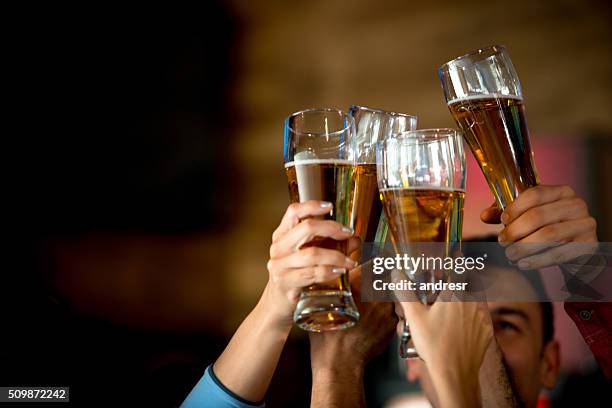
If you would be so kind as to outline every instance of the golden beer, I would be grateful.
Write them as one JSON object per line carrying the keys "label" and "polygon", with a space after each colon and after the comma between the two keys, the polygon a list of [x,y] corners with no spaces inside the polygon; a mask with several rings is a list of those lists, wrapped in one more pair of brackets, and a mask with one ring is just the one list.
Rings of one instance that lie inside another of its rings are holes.
{"label": "golden beer", "polygon": [[[328,214],[322,215],[316,218],[333,220],[345,225],[350,225],[351,194],[354,168],[352,162],[340,160],[322,160],[313,159],[296,162],[289,162],[285,166],[291,202],[304,202],[310,200],[328,201],[334,204],[332,211]],[[303,289],[304,293],[311,296],[350,295],[348,272],[329,282],[315,284]],[[323,326],[330,330],[334,326],[343,326],[353,319],[349,316],[328,311],[321,311],[321,313],[306,313],[305,320],[296,321],[300,326],[319,327]],[[337,250],[346,254],[347,250],[346,240],[340,241],[329,238],[316,238],[302,246],[304,247],[313,246]]]}
{"label": "golden beer", "polygon": [[[453,255],[453,244],[461,242],[461,237],[465,191],[423,188],[392,188],[380,191],[384,209],[388,220],[391,239],[397,253],[415,257],[423,256],[443,259]],[[417,282],[428,282],[447,281],[449,277],[448,271],[441,269],[428,269],[424,267],[407,277]],[[426,291],[416,290],[417,295],[423,303],[433,303],[438,295],[438,291]],[[443,243],[437,246],[430,243]]]}
{"label": "golden beer", "polygon": [[401,252],[401,245],[405,243],[428,242],[460,242],[463,216],[463,207],[465,192],[441,189],[421,188],[389,188],[381,191],[382,202],[388,221],[391,238],[397,252]]}
{"label": "golden beer", "polygon": [[354,226],[355,234],[363,243],[369,243],[374,241],[375,239],[382,211],[382,205],[379,195],[376,171],[376,164],[359,164],[355,166],[352,188],[355,190],[351,196],[354,201],[351,203],[350,208],[351,219]]}
{"label": "golden beer", "polygon": [[448,105],[452,115],[462,130],[465,138],[473,153],[499,205],[503,208],[517,197],[519,193],[530,187],[538,185],[539,181],[531,148],[529,134],[526,124],[523,102],[520,97],[494,96],[476,96],[449,101]]}
{"label": "golden beer", "polygon": [[[379,195],[376,172],[376,164],[357,164],[350,172],[350,190],[348,194],[349,204],[346,213],[351,221],[346,224],[354,226],[355,236],[360,238],[361,242],[370,242],[374,240],[382,210],[382,205]],[[312,199],[323,200],[335,203],[336,199],[334,195],[334,184],[328,182],[338,176],[338,172],[349,173],[349,169],[342,166],[350,166],[336,161],[323,161],[317,160],[317,164],[298,164],[299,172],[303,173],[302,197],[310,197],[302,201]],[[289,184],[290,200],[295,203],[300,201],[300,193],[295,163],[290,163],[285,166]],[[335,217],[330,215],[320,218],[339,220]],[[326,198],[313,198],[311,197],[328,197]]]}

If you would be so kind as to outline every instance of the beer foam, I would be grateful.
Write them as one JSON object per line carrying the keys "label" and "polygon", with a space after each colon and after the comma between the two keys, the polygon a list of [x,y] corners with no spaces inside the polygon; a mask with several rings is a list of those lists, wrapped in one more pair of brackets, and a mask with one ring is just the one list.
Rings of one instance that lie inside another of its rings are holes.
{"label": "beer foam", "polygon": [[470,95],[463,97],[453,99],[447,102],[447,105],[450,105],[459,102],[471,100],[488,99],[513,99],[521,101],[524,99],[520,96],[512,95],[507,95],[496,93],[491,94],[486,94]]}
{"label": "beer foam", "polygon": [[334,159],[305,159],[301,160],[296,160],[289,162],[285,163],[285,169],[296,165],[303,165],[324,164],[347,165],[353,166],[355,164],[352,160]]}
{"label": "beer foam", "polygon": [[316,159],[318,158],[316,154],[310,150],[305,150],[295,154],[294,159],[298,161],[312,159]]}
{"label": "beer foam", "polygon": [[454,192],[458,192],[465,193],[465,189],[452,188],[448,187],[432,186],[410,186],[408,187],[392,187],[380,189],[380,192],[389,191],[412,190],[419,190],[438,191],[442,191],[451,193]]}

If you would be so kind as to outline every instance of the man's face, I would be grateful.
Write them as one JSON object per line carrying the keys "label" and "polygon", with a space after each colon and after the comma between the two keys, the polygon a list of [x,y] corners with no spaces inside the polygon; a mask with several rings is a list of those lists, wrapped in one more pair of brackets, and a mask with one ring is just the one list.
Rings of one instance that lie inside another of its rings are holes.
{"label": "man's face", "polygon": [[541,375],[543,360],[543,346],[542,314],[539,303],[529,302],[489,302],[488,306],[493,324],[495,337],[503,356],[510,379],[514,386],[518,398],[527,406],[535,406],[542,386]]}
{"label": "man's face", "polygon": [[488,294],[489,299],[501,298],[508,299],[517,299],[521,301],[491,301],[487,303],[493,324],[496,341],[502,353],[509,377],[514,387],[516,396],[527,407],[536,406],[541,387],[552,388],[556,380],[559,361],[559,352],[558,343],[553,340],[544,345],[543,320],[542,307],[532,286],[523,274],[512,268],[493,267],[487,269],[487,275],[492,279]]}
{"label": "man's face", "polygon": [[[543,317],[540,303],[523,301],[519,302],[501,301],[499,302],[488,302],[488,309],[491,315],[496,341],[502,353],[510,379],[515,389],[515,397],[520,400],[525,407],[535,407],[542,387],[551,388],[555,383],[559,361],[558,343],[554,340],[543,345]],[[525,294],[531,291],[535,300],[535,294],[528,281],[520,274],[509,268],[499,268],[501,278],[496,283],[505,288],[503,292],[506,298],[512,298],[511,290],[521,294],[520,299],[525,299]],[[424,364],[417,360],[407,360],[408,370],[408,379],[412,381],[418,378],[427,397],[435,404],[436,396]]]}

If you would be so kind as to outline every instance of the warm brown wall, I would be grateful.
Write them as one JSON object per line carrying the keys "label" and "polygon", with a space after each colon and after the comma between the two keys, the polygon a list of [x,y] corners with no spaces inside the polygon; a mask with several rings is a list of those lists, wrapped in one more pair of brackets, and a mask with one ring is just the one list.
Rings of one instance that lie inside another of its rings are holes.
{"label": "warm brown wall", "polygon": [[233,233],[229,238],[231,252],[241,255],[229,257],[226,281],[233,295],[236,320],[250,306],[261,290],[267,277],[265,266],[270,233],[279,221],[288,199],[282,167],[282,119],[290,113],[306,107],[330,105],[344,108],[353,103],[418,114],[420,127],[453,126],[443,99],[436,71],[440,64],[467,51],[494,43],[506,44],[522,82],[532,134],[581,135],[587,128],[612,132],[612,40],[609,16],[604,2],[584,1],[528,1],[496,2],[479,0],[455,2],[365,1],[254,2],[246,0],[233,2],[242,27],[235,96],[238,108],[237,155],[248,181],[243,187],[243,208]]}

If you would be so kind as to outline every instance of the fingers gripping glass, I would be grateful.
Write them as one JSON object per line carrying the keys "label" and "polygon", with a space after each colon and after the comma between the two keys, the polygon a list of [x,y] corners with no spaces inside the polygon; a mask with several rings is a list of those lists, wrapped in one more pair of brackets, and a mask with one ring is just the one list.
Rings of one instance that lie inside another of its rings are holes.
{"label": "fingers gripping glass", "polygon": [[[391,240],[396,253],[402,255],[443,257],[452,256],[455,248],[461,241],[462,222],[466,180],[466,162],[461,135],[455,129],[426,129],[401,133],[397,136],[381,142],[377,146],[377,177],[385,214],[388,221]],[[448,272],[443,269],[428,269],[423,266],[409,273],[404,273],[404,277],[418,283],[444,281],[448,280]],[[410,345],[411,336],[406,322],[401,336],[400,355],[405,358],[418,356],[417,352]],[[426,305],[434,302],[439,293],[432,291],[416,291],[417,299]]]}
{"label": "fingers gripping glass", "polygon": [[[331,219],[351,228],[354,228],[351,210],[351,203],[354,195],[353,176],[355,166],[354,121],[352,117],[341,111],[334,109],[312,109],[295,113],[286,119],[284,130],[284,153],[285,171],[288,179],[290,198],[292,202],[304,202],[310,200],[319,200],[333,203],[332,211],[320,219]],[[332,281],[314,284],[302,289],[294,315],[294,321],[300,328],[310,331],[338,330],[353,326],[360,317],[352,296],[347,272]],[[314,246],[338,250],[347,255],[347,241],[337,241],[332,238],[315,238],[301,247]]]}

